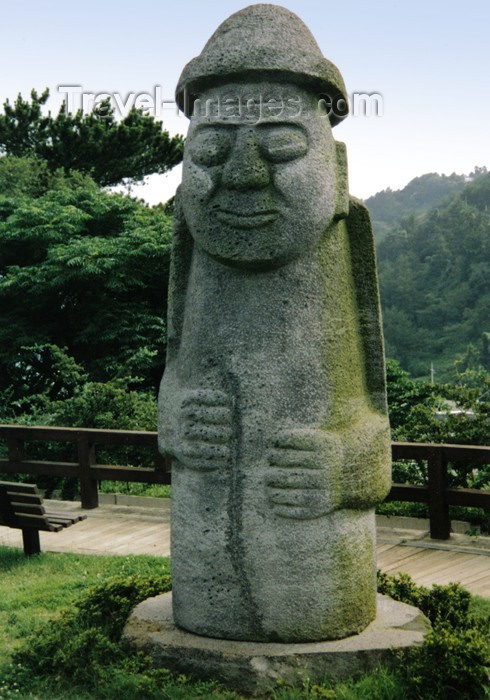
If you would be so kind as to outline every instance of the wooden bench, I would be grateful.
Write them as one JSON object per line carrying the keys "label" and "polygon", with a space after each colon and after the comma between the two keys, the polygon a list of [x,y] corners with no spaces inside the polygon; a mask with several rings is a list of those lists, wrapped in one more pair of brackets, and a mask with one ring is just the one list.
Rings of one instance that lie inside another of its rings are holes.
{"label": "wooden bench", "polygon": [[86,519],[87,515],[68,513],[63,511],[55,512],[49,512],[45,510],[42,497],[36,485],[32,484],[4,482],[0,481],[0,525],[22,530],[24,553],[29,556],[40,553],[40,544],[39,531],[57,532],[82,520]]}

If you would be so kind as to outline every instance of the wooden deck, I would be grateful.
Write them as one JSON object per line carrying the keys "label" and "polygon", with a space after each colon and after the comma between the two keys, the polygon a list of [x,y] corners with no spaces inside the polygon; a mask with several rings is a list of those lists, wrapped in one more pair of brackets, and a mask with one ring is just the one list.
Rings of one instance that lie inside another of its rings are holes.
{"label": "wooden deck", "polygon": [[418,584],[430,587],[433,584],[445,584],[457,581],[474,594],[490,598],[490,537],[453,533],[449,540],[431,540],[427,530],[403,529],[384,527],[378,527],[377,550],[378,568],[390,574],[404,572],[409,574]]}
{"label": "wooden deck", "polygon": [[[158,556],[170,556],[170,499],[161,499],[161,506],[157,508],[150,508],[110,505],[102,505],[93,510],[82,511],[88,515],[86,520],[67,530],[56,533],[41,533],[41,550],[47,552],[76,552],[84,554],[148,554]],[[21,546],[22,536],[20,531],[0,526],[0,545]],[[80,508],[80,504],[63,501],[44,501],[50,509],[65,509],[76,513]]]}
{"label": "wooden deck", "polygon": [[[426,529],[415,528],[413,522],[408,523],[410,527],[404,526],[403,519],[395,519],[392,524],[384,518],[378,529],[378,567],[388,573],[407,572],[419,584],[430,586],[434,583],[443,584],[458,581],[474,594],[490,598],[490,537],[453,534],[450,540],[441,541],[431,540]],[[102,505],[97,509],[83,512],[88,514],[87,520],[59,533],[41,532],[41,546],[43,551],[60,552],[76,552],[84,554],[148,554],[167,557],[170,553],[170,500],[162,498],[157,507],[114,505]],[[22,547],[22,538],[20,531],[0,526],[0,545]],[[47,501],[49,507],[77,511],[81,506],[71,502]]]}

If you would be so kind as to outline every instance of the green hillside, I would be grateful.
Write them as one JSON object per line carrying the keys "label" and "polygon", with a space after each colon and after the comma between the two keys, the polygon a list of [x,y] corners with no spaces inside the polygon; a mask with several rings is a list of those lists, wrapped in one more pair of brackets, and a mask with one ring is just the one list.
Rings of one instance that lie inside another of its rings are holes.
{"label": "green hillside", "polygon": [[[469,344],[476,346],[476,361],[485,364],[487,360],[482,344],[482,335],[490,330],[490,174],[481,172],[459,191],[444,197],[438,206],[433,206],[424,213],[417,215],[413,212],[394,225],[378,245],[378,266],[387,356],[398,359],[404,368],[416,376],[428,376],[433,361],[439,380],[449,379],[455,358],[466,353]],[[417,182],[433,180],[433,174],[417,178]],[[373,218],[380,211],[379,207],[373,211],[371,204]],[[380,194],[370,199],[380,202]]]}
{"label": "green hillside", "polygon": [[429,173],[413,179],[403,189],[394,191],[389,188],[378,193],[366,200],[373,222],[376,239],[380,241],[402,218],[412,214],[417,216],[423,214],[429,209],[440,204],[450,196],[462,191],[467,183],[486,173],[486,167],[476,167],[473,173],[467,176],[454,173],[448,176],[435,173]]}

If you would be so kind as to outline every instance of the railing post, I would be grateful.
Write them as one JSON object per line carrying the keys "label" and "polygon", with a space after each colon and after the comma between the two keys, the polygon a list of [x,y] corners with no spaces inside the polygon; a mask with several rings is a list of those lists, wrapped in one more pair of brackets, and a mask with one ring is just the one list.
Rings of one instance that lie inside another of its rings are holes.
{"label": "railing post", "polygon": [[88,441],[83,435],[78,438],[78,452],[79,470],[80,488],[81,504],[82,508],[87,509],[97,508],[99,504],[98,497],[97,480],[92,478],[90,474],[90,468],[95,462],[95,446]]}
{"label": "railing post", "polygon": [[428,462],[429,513],[430,519],[430,530],[431,538],[444,540],[449,539],[451,525],[449,515],[449,509],[446,496],[447,480],[447,465],[443,455],[442,447],[434,446],[429,449]]}
{"label": "railing post", "polygon": [[20,466],[24,458],[24,440],[14,437],[8,437],[9,463],[15,465]]}

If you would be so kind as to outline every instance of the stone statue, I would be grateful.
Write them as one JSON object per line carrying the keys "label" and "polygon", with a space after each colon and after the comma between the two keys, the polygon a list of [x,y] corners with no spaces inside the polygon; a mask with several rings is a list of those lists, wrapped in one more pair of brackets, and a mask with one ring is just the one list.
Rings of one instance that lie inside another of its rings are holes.
{"label": "stone statue", "polygon": [[383,351],[373,240],[367,209],[348,195],[345,147],[333,139],[332,128],[345,114],[344,84],[337,68],[323,57],[309,30],[293,13],[275,5],[253,5],[231,16],[215,32],[200,55],[185,67],[177,89],[177,101],[191,119],[185,150],[182,184],[177,197],[168,310],[168,355],[159,398],[159,449],[172,459],[172,546],[173,612],[176,625],[198,635],[236,640],[296,642],[336,639],[361,632],[376,615],[374,506],[387,495],[390,484],[390,437],[386,406]]}

